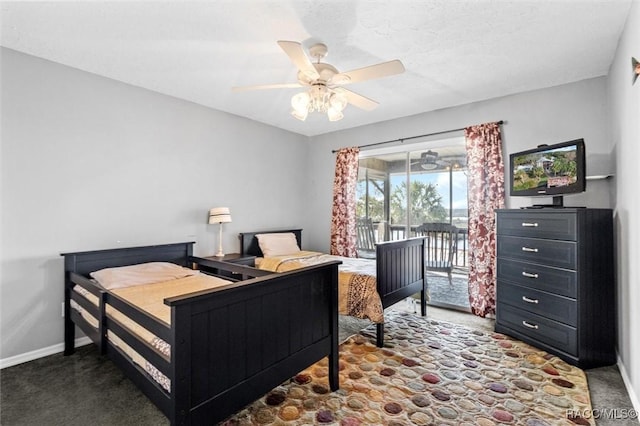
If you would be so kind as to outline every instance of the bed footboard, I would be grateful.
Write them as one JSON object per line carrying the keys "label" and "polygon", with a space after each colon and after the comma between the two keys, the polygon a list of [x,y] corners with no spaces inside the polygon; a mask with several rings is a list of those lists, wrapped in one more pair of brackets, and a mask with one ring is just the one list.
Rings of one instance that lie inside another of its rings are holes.
{"label": "bed footboard", "polygon": [[338,389],[338,261],[285,273],[271,275],[237,283],[208,295],[167,299],[166,303],[172,307],[174,332],[178,339],[172,354],[175,378],[172,382],[172,395],[176,395],[175,411],[170,418],[173,424],[210,424],[221,421],[320,359],[329,356],[329,385],[332,391]]}
{"label": "bed footboard", "polygon": [[[376,267],[377,289],[382,301],[383,309],[388,307],[420,291],[421,316],[426,316],[426,286],[424,257],[425,249],[425,240],[422,236],[405,240],[384,242],[376,244]],[[384,338],[384,323],[377,324],[377,346],[382,347]]]}

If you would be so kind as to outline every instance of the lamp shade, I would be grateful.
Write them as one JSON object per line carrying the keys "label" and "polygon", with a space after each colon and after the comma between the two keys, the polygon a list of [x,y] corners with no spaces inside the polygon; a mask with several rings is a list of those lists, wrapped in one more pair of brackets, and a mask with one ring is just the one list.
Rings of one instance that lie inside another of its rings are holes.
{"label": "lamp shade", "polygon": [[233,221],[231,220],[230,209],[227,207],[218,207],[210,209],[209,216],[209,224],[223,223],[227,223]]}

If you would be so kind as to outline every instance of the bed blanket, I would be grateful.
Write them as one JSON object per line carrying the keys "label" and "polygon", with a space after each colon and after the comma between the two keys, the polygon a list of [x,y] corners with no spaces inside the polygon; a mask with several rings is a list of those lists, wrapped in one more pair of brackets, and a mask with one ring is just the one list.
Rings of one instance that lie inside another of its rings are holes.
{"label": "bed blanket", "polygon": [[376,270],[375,260],[355,258],[347,258],[309,251],[302,251],[292,255],[267,257],[260,260],[259,268],[275,272],[283,272],[337,260],[344,262],[339,267],[339,314],[346,315],[370,320],[376,323],[384,322],[382,303],[377,290],[375,274]]}
{"label": "bed blanket", "polygon": [[[158,283],[154,283],[111,290],[111,292],[119,296],[150,314],[168,325],[171,325],[171,308],[163,303],[165,298],[216,288],[231,283],[226,280],[199,273],[188,277]],[[171,348],[169,344],[108,304],[105,311],[109,317],[117,320],[138,337],[169,359],[171,354]],[[140,366],[159,384],[168,392],[170,392],[170,379],[127,344],[116,334],[108,330],[108,339],[130,357],[136,364]],[[85,320],[96,329],[100,326],[97,320],[74,301],[70,300],[71,306],[80,313]],[[95,305],[99,305],[98,298],[80,286],[75,286],[73,290]]]}

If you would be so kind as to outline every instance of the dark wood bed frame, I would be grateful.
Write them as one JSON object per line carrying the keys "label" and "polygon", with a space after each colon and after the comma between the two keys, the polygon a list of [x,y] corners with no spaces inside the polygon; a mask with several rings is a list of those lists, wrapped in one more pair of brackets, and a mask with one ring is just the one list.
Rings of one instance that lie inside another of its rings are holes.
{"label": "dark wood bed frame", "polygon": [[[426,316],[426,287],[425,264],[425,239],[420,237],[404,240],[376,243],[376,273],[377,291],[381,299],[383,308],[384,309],[415,294],[420,293],[421,316]],[[274,233],[294,233],[299,247],[302,247],[302,229],[289,229],[285,230],[274,230],[239,233],[241,254],[253,255],[259,257],[263,255],[258,243],[257,234]],[[377,329],[376,343],[378,347],[382,347],[384,343],[384,323],[376,324]]]}
{"label": "dark wood bed frame", "polygon": [[[338,261],[281,274],[266,273],[252,268],[192,257],[192,242],[174,244],[70,253],[65,253],[65,355],[73,354],[76,325],[147,395],[169,419],[172,425],[213,424],[226,418],[325,356],[329,357],[329,385],[332,391],[338,389],[338,322],[337,303]],[[166,299],[165,304],[171,307],[171,327],[161,321],[96,285],[89,277],[89,273],[103,268],[137,264],[152,261],[170,262],[189,267],[196,264],[243,273],[254,278],[219,288]],[[171,358],[165,357],[105,314],[105,305],[111,305],[171,345]],[[107,330],[111,330],[171,380],[170,393],[166,392],[144,371],[107,339]],[[99,331],[90,326],[70,304],[71,298],[99,320]],[[71,290],[76,285],[82,286],[101,300],[98,308]]]}

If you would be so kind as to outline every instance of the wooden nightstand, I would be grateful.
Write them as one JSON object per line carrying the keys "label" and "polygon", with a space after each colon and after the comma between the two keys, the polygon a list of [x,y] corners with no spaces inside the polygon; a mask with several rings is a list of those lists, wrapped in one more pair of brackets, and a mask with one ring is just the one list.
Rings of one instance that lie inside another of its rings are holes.
{"label": "wooden nightstand", "polygon": [[[217,261],[255,267],[255,262],[256,256],[248,255],[244,255],[237,253],[233,253],[231,254],[227,254],[223,257],[209,256],[211,257],[204,257],[204,259],[214,260]],[[232,278],[236,280],[241,280],[246,278],[242,274],[224,270],[212,268],[201,268],[207,271],[220,276]]]}

